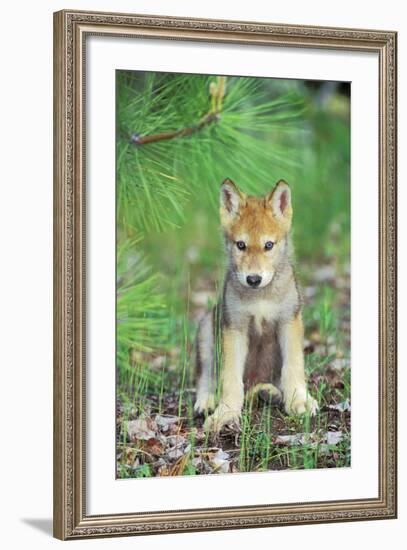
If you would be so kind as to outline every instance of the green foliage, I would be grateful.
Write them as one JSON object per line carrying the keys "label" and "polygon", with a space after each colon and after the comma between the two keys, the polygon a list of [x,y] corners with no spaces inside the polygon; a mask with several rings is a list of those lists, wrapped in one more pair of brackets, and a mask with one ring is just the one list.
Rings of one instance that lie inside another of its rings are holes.
{"label": "green foliage", "polygon": [[201,203],[217,208],[219,184],[226,176],[235,178],[251,192],[260,192],[262,180],[269,184],[284,170],[295,164],[294,159],[274,135],[282,135],[298,129],[294,124],[304,112],[304,101],[297,92],[291,91],[281,96],[264,88],[262,79],[235,77],[227,79],[226,94],[218,120],[189,136],[136,146],[131,140],[134,135],[147,136],[194,126],[211,110],[210,83],[216,83],[216,77],[197,75],[149,73],[132,73],[119,71],[117,77],[117,186],[118,190],[117,211],[119,225],[127,232],[161,231],[180,226],[185,219],[185,206],[192,194],[198,193]]}
{"label": "green foliage", "polygon": [[[301,282],[307,281],[316,265],[327,263],[340,267],[349,261],[350,239],[350,156],[349,99],[333,91],[325,97],[316,88],[301,81],[227,76],[225,97],[216,98],[211,90],[221,84],[218,76],[117,71],[117,131],[117,340],[118,394],[122,403],[136,415],[151,408],[150,396],[158,397],[157,412],[165,414],[166,395],[175,393],[173,414],[184,417],[193,435],[192,351],[197,319],[203,310],[192,303],[196,289],[217,290],[222,286],[223,264],[223,246],[218,217],[219,186],[225,178],[232,178],[245,192],[259,195],[268,193],[280,178],[287,180],[293,191],[294,222],[293,234]],[[291,433],[327,432],[329,420],[321,415],[311,428],[307,419],[277,417],[269,405],[259,412],[247,403],[243,414],[237,462],[241,471],[266,470],[270,467],[311,468],[323,465],[350,465],[348,434],[339,446],[327,452],[326,445],[283,447],[274,443],[274,435],[287,429]],[[315,297],[304,311],[306,333],[318,331],[326,350],[325,355],[313,353],[306,356],[307,373],[317,378],[313,393],[322,407],[350,397],[350,370],[345,370],[343,384],[333,392],[323,374],[335,355],[329,350],[333,343],[341,343],[336,289],[321,283]],[[131,473],[132,478],[153,475],[140,454],[141,466]],[[139,139],[179,131],[177,136],[140,145]],[[194,475],[197,467],[188,461],[183,474]],[[137,351],[137,361],[129,365],[129,348]],[[119,464],[118,477],[129,477],[129,470]],[[163,361],[160,369],[152,368],[152,361],[158,358]],[[211,122],[202,123],[209,114],[216,115]],[[184,129],[191,129],[188,135],[180,135]]]}
{"label": "green foliage", "polygon": [[116,304],[117,326],[117,338],[120,349],[133,347],[142,351],[150,351],[157,346],[166,344],[167,328],[168,324],[163,295],[158,293],[160,275],[152,272],[141,253],[137,251],[137,241],[125,240],[117,246],[117,271],[118,275]]}

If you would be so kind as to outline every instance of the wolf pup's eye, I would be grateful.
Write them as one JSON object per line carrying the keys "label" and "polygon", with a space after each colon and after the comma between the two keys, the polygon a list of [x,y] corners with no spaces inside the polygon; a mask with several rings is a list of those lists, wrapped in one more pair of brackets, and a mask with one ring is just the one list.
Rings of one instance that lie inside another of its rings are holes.
{"label": "wolf pup's eye", "polygon": [[243,250],[247,247],[246,246],[245,242],[241,241],[237,241],[236,244],[236,245],[239,250]]}
{"label": "wolf pup's eye", "polygon": [[265,244],[265,250],[271,250],[273,248],[274,244],[272,241],[267,241]]}

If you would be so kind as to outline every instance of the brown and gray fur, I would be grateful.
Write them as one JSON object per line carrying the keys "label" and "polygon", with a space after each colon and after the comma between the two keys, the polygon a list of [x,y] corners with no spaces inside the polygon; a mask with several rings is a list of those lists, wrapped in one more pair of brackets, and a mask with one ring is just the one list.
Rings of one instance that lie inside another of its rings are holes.
{"label": "brown and gray fur", "polygon": [[[244,195],[231,180],[225,180],[221,186],[220,207],[220,217],[225,239],[227,266],[222,298],[217,306],[202,319],[198,329],[196,350],[197,394],[195,409],[198,413],[215,411],[206,419],[205,428],[218,431],[226,424],[239,422],[243,405],[245,388],[251,391],[266,389],[274,396],[283,400],[286,412],[291,414],[314,413],[317,407],[315,400],[308,394],[305,381],[303,351],[303,328],[301,314],[301,297],[295,276],[292,257],[292,246],[290,234],[292,215],[290,187],[283,181],[278,182],[270,194],[260,198]],[[217,330],[219,332],[222,350],[222,368],[219,370],[215,342]],[[215,403],[215,396],[220,395],[219,403]]]}

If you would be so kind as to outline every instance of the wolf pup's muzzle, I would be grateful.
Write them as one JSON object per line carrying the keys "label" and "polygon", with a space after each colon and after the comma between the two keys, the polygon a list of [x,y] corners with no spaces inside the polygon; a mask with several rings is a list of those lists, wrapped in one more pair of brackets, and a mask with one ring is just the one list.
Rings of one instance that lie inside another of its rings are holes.
{"label": "wolf pup's muzzle", "polygon": [[256,274],[250,274],[252,275],[248,275],[246,279],[249,286],[253,288],[257,288],[260,284],[262,280],[262,278],[260,275]]}

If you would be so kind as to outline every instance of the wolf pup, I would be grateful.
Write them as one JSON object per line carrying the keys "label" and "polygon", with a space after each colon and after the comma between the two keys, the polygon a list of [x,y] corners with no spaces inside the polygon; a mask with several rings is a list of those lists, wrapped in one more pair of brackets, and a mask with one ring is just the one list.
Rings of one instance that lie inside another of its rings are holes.
{"label": "wolf pup", "polygon": [[[194,408],[197,413],[206,413],[210,410],[215,410],[206,420],[204,429],[218,432],[226,424],[239,423],[244,400],[245,386],[255,390],[265,388],[274,396],[282,400],[287,414],[315,413],[318,404],[307,392],[304,369],[303,344],[303,326],[301,314],[301,299],[292,264],[292,248],[290,234],[292,217],[291,192],[287,183],[281,179],[266,197],[259,198],[245,195],[229,178],[222,183],[220,197],[220,217],[225,239],[227,258],[227,268],[222,299],[218,305],[202,319],[198,329],[196,351],[196,368],[198,377],[197,396]],[[215,399],[217,379],[215,332],[218,325],[221,338],[220,400],[215,409]]]}

